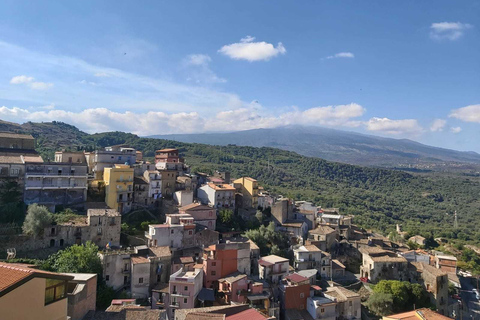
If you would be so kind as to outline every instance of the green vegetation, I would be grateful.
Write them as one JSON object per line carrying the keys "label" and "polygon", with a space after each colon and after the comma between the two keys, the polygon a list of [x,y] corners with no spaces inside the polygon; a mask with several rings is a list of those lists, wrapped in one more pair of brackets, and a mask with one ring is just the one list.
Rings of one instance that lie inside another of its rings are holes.
{"label": "green vegetation", "polygon": [[413,310],[414,304],[416,308],[430,307],[431,306],[429,298],[423,286],[419,284],[414,284],[405,281],[389,280],[381,280],[373,289],[374,293],[370,297],[367,302],[368,308],[374,313],[381,316]]}
{"label": "green vegetation", "polygon": [[21,188],[15,180],[6,180],[1,184],[0,189],[0,223],[14,223],[20,225],[23,223],[25,216],[25,206],[23,202]]}
{"label": "green vegetation", "polygon": [[290,258],[289,249],[290,242],[287,235],[281,232],[275,232],[275,227],[274,222],[270,222],[270,223],[266,228],[263,224],[257,229],[252,229],[245,232],[245,236],[254,242],[260,248],[260,252],[261,256],[265,256],[271,254],[279,255],[286,258]]}
{"label": "green vegetation", "polygon": [[45,227],[48,227],[53,221],[53,217],[52,213],[48,211],[47,207],[36,204],[34,204],[29,206],[25,220],[23,224],[22,229],[25,234],[34,236],[41,235],[43,232]]}

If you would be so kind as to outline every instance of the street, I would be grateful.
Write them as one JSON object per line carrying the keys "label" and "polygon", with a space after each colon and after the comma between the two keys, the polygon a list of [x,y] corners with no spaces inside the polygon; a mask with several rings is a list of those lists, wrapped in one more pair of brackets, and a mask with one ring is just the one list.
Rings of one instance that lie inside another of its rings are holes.
{"label": "street", "polygon": [[461,314],[463,311],[463,318],[462,315],[456,317],[462,319],[480,319],[480,302],[476,298],[473,289],[477,287],[475,279],[463,277],[459,276],[460,281],[461,285],[460,295],[462,299],[462,309]]}

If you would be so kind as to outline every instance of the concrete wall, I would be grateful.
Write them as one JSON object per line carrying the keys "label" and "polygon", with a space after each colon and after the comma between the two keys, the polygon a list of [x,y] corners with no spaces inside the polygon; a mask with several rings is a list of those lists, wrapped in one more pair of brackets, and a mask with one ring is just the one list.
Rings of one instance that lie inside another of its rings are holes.
{"label": "concrete wall", "polygon": [[102,261],[103,271],[103,276],[105,281],[107,275],[109,276],[109,280],[105,283],[110,286],[116,290],[120,288],[125,286],[125,277],[127,277],[127,284],[131,279],[131,266],[130,253],[106,253],[100,255]]}
{"label": "concrete wall", "polygon": [[[131,282],[131,287],[130,287],[132,298],[139,299],[145,299],[149,297],[150,279],[150,262],[142,263],[133,263],[132,261],[131,266],[132,273]],[[140,283],[140,279],[144,279],[142,283]]]}
{"label": "concrete wall", "polygon": [[[72,320],[81,320],[85,316],[88,311],[92,310],[96,310],[96,304],[97,282],[97,276],[96,274],[86,281],[71,281],[77,284],[78,288],[72,294],[68,294],[68,316],[70,316]],[[83,289],[79,289],[81,286]]]}

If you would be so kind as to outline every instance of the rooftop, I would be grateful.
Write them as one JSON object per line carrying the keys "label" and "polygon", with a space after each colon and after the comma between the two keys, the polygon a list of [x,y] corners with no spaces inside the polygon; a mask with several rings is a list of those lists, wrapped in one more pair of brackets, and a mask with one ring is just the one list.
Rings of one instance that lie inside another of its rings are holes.
{"label": "rooftop", "polygon": [[268,264],[272,264],[284,262],[288,262],[289,260],[285,258],[275,255],[268,255],[270,256],[261,257],[259,260],[259,264],[261,264],[265,262]]}
{"label": "rooftop", "polygon": [[328,287],[327,290],[326,294],[327,294],[336,298],[338,302],[342,302],[346,301],[350,298],[360,298],[360,295],[352,291],[340,286],[335,286],[333,287]]}
{"label": "rooftop", "polygon": [[151,254],[157,257],[170,257],[171,255],[170,247],[168,246],[162,246],[158,247],[149,247],[149,252],[150,250]]}
{"label": "rooftop", "polygon": [[222,282],[227,281],[225,282],[233,283],[247,277],[247,275],[237,272],[236,272],[229,275],[228,276],[218,280],[218,282]]}
{"label": "rooftop", "polygon": [[317,228],[309,231],[310,234],[319,234],[321,235],[326,234],[330,234],[335,232],[335,230],[333,228],[326,226],[319,225]]}
{"label": "rooftop", "polygon": [[386,316],[383,317],[383,319],[388,319],[388,320],[392,319],[399,320],[450,320],[451,318],[442,315],[436,312],[426,308],[421,308],[423,309],[418,309],[416,310],[403,313]]}
{"label": "rooftop", "polygon": [[232,186],[227,184],[222,184],[208,183],[208,186],[213,189],[217,191],[233,191],[237,190]]}
{"label": "rooftop", "polygon": [[307,270],[303,270],[297,271],[298,274],[302,276],[307,278],[314,277],[315,277],[318,272],[318,270],[316,269],[305,269]]}
{"label": "rooftop", "polygon": [[121,216],[119,212],[117,210],[113,209],[88,209],[87,214],[87,216],[109,216],[114,217]]}
{"label": "rooftop", "polygon": [[284,277],[285,280],[288,280],[292,282],[297,283],[301,282],[308,281],[308,278],[301,275],[297,273],[292,273],[294,274],[290,274]]}
{"label": "rooftop", "polygon": [[246,320],[244,319],[253,320],[263,320],[268,318],[264,315],[255,309],[251,308],[225,317],[226,320]]}
{"label": "rooftop", "polygon": [[282,222],[282,226],[287,227],[301,228],[305,222],[301,220],[286,220],[283,224]]}
{"label": "rooftop", "polygon": [[23,139],[34,140],[33,136],[29,134],[20,134],[8,132],[0,132],[0,138],[10,138]]}
{"label": "rooftop", "polygon": [[166,148],[164,149],[156,150],[156,153],[163,153],[178,152],[178,149],[174,148]]}
{"label": "rooftop", "polygon": [[179,208],[179,211],[185,211],[189,210],[193,211],[200,210],[211,210],[212,208],[206,205],[204,205],[200,203],[193,203]]}
{"label": "rooftop", "polygon": [[131,260],[133,264],[137,264],[150,263],[150,260],[148,258],[141,256],[133,256],[132,255]]}

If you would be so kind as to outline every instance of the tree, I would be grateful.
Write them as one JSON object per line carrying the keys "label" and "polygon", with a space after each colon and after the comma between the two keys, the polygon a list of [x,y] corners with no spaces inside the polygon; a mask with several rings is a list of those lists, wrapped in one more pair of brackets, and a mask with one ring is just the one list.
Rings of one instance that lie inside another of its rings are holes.
{"label": "tree", "polygon": [[394,306],[393,297],[391,294],[379,292],[376,292],[370,296],[366,304],[370,311],[379,316],[384,316],[389,315],[393,313],[393,304]]}
{"label": "tree", "polygon": [[37,204],[31,204],[28,209],[26,217],[22,227],[23,232],[26,234],[36,236],[42,234],[45,227],[47,227],[52,223],[53,219],[53,215],[48,210],[45,206],[41,206]]}
{"label": "tree", "polygon": [[393,311],[398,312],[403,312],[411,309],[414,304],[417,308],[428,307],[430,306],[429,298],[423,286],[419,284],[412,284],[406,281],[388,280],[381,280],[374,288],[374,293],[388,294],[391,295],[393,302]]}
{"label": "tree", "polygon": [[0,223],[16,223],[21,224],[25,217],[25,206],[22,200],[22,193],[19,186],[17,182],[13,180],[7,180],[0,184],[0,212],[2,213],[0,216]]}
{"label": "tree", "polygon": [[58,252],[55,254],[50,256],[47,261],[45,267],[50,270],[65,273],[95,273],[101,276],[102,272],[102,268],[101,261],[98,255],[98,247],[92,242],[90,241],[83,245],[74,245]]}
{"label": "tree", "polygon": [[233,211],[229,209],[221,209],[219,212],[219,218],[221,223],[225,225],[231,225],[233,221]]}

